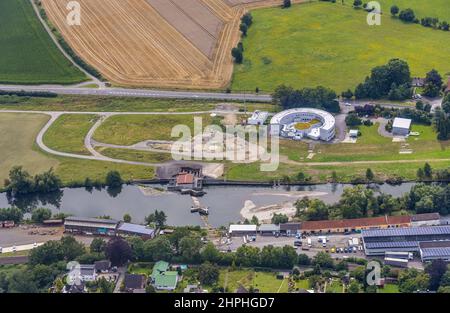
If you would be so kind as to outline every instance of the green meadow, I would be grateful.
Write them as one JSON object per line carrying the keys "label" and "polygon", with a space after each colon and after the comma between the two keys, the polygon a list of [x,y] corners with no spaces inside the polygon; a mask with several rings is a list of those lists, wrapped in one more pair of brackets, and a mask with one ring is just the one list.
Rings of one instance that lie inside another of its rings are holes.
{"label": "green meadow", "polygon": [[29,0],[2,0],[0,3],[0,83],[21,84],[37,84],[52,83],[71,84],[80,82],[86,80],[85,75],[79,70],[68,60],[63,55],[58,49],[40,22]]}
{"label": "green meadow", "polygon": [[[397,18],[393,18],[388,14],[382,15],[382,26],[369,26],[366,21],[367,12],[360,9],[354,9],[348,4],[344,5],[325,2],[314,2],[295,5],[288,9],[272,8],[259,9],[252,11],[253,23],[249,30],[248,36],[243,40],[244,50],[244,63],[235,67],[232,84],[233,90],[253,90],[257,87],[267,92],[273,91],[276,86],[284,83],[298,88],[322,85],[335,89],[338,93],[349,88],[353,88],[368,75],[373,67],[387,63],[391,58],[400,58],[408,61],[413,76],[423,76],[434,67],[442,74],[450,73],[450,64],[447,59],[450,54],[450,32],[439,31],[414,24],[405,24]],[[417,1],[417,5],[432,6],[425,3],[434,1]]]}
{"label": "green meadow", "polygon": [[450,22],[450,6],[448,0],[377,0],[381,5],[382,11],[385,14],[390,14],[390,9],[392,5],[396,5],[401,9],[399,10],[410,8],[414,10],[416,17],[420,18],[427,17],[437,17],[441,20],[446,20]]}

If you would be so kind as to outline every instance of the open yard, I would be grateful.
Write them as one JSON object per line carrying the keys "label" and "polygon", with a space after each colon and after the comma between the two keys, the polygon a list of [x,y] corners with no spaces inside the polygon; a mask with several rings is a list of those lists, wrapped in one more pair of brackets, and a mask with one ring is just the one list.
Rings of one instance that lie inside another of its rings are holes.
{"label": "open yard", "polygon": [[[423,76],[434,67],[442,74],[450,72],[448,57],[450,53],[450,33],[434,30],[417,25],[404,23],[387,15],[383,15],[381,26],[369,26],[366,21],[366,11],[351,8],[349,0],[345,6],[338,3],[318,2],[295,5],[289,9],[267,8],[252,11],[253,23],[244,42],[244,64],[235,67],[232,85],[233,90],[253,90],[257,87],[265,91],[271,91],[277,86],[284,83],[298,88],[322,85],[335,89],[338,93],[349,88],[353,88],[368,75],[373,67],[385,64],[390,58],[400,58],[408,61],[413,76]],[[417,6],[433,6],[434,1],[417,1]],[[446,7],[448,11],[448,1]]]}
{"label": "open yard", "polygon": [[68,84],[80,82],[86,79],[85,75],[80,71],[68,60],[62,54],[51,39],[38,19],[31,5],[29,0],[1,0],[0,6],[0,83],[29,84],[59,83]]}
{"label": "open yard", "polygon": [[73,153],[77,154],[90,155],[89,151],[85,148],[84,139],[90,129],[98,118],[96,115],[64,114],[56,120],[44,135],[44,143],[49,147],[57,151]]}
{"label": "open yard", "polygon": [[237,288],[242,285],[246,290],[252,286],[264,293],[286,293],[288,290],[288,279],[284,279],[280,280],[276,278],[276,273],[270,272],[264,272],[249,270],[241,270],[229,271],[225,269],[221,269],[220,273],[218,285],[222,286],[227,288],[229,292],[235,292]]}

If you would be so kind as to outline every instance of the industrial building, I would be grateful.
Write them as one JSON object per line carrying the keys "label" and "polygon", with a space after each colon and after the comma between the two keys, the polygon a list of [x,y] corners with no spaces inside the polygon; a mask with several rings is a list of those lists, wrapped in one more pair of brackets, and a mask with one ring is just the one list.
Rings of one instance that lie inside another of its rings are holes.
{"label": "industrial building", "polygon": [[385,216],[353,219],[334,220],[306,221],[301,223],[301,232],[304,233],[318,234],[325,233],[337,233],[354,232],[369,229],[377,229],[390,228],[407,227],[411,225],[411,216]]}
{"label": "industrial building", "polygon": [[410,131],[412,119],[399,118],[395,118],[393,122],[393,125],[392,132],[394,136],[406,136],[408,135]]}
{"label": "industrial building", "polygon": [[366,255],[383,255],[388,251],[419,252],[419,243],[424,242],[450,240],[450,226],[424,226],[420,227],[415,227],[397,228],[362,230],[362,239],[364,248]]}
{"label": "industrial building", "polygon": [[296,140],[302,139],[306,137],[315,140],[331,141],[335,135],[335,127],[336,121],[334,116],[328,112],[322,110],[311,108],[296,108],[283,111],[273,116],[270,122],[270,132],[272,136],[279,136]]}
{"label": "industrial building", "polygon": [[251,224],[248,225],[244,224],[233,224],[229,226],[229,235],[232,236],[247,236],[245,235],[252,236],[256,236],[257,232],[257,225]]}
{"label": "industrial building", "polygon": [[423,214],[419,214],[411,216],[411,226],[415,227],[422,226],[437,226],[441,225],[440,217],[440,213],[427,213]]}
{"label": "industrial building", "polygon": [[265,111],[258,111],[258,110],[254,112],[250,118],[248,118],[247,123],[247,124],[252,125],[263,125],[266,121],[269,115],[269,113]]}
{"label": "industrial building", "polygon": [[447,261],[450,261],[450,239],[445,241],[441,241],[421,242],[419,244],[419,251],[422,262],[425,262],[434,260],[439,259]]}
{"label": "industrial building", "polygon": [[258,229],[258,233],[263,236],[266,236],[275,235],[280,232],[280,225],[270,224],[261,224]]}
{"label": "industrial building", "polygon": [[114,220],[110,219],[103,219],[80,217],[67,217],[64,224],[65,232],[76,234],[93,235],[98,235],[115,236],[119,221]]}
{"label": "industrial building", "polygon": [[123,237],[130,236],[137,236],[143,238],[144,240],[151,239],[155,236],[155,230],[146,226],[142,225],[127,223],[123,223],[118,226],[117,231],[118,235],[125,236]]}

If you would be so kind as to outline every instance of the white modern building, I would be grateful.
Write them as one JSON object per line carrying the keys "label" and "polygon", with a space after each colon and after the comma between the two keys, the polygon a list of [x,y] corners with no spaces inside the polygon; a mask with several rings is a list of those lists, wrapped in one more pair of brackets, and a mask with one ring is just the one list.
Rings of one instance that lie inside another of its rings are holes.
{"label": "white modern building", "polygon": [[394,136],[406,136],[409,134],[411,126],[411,119],[399,118],[395,118],[393,122],[393,127],[392,132]]}
{"label": "white modern building", "polygon": [[269,115],[269,113],[265,111],[260,111],[256,110],[248,120],[247,123],[250,125],[263,125],[266,121]]}
{"label": "white modern building", "polygon": [[247,235],[252,236],[256,236],[257,232],[257,225],[252,224],[246,225],[248,224],[233,224],[229,226],[229,235],[232,236],[245,236]]}
{"label": "white modern building", "polygon": [[322,110],[310,108],[296,108],[283,111],[273,116],[270,123],[271,133],[272,136],[279,136],[296,140],[300,140],[306,137],[315,140],[331,141],[335,135],[335,126],[336,122],[334,116],[328,112]]}

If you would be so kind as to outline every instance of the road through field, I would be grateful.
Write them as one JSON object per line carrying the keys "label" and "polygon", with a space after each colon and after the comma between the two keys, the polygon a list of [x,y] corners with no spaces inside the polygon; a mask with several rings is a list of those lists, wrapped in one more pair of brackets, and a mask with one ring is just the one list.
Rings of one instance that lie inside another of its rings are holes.
{"label": "road through field", "polygon": [[[44,151],[50,154],[65,157],[89,160],[95,160],[134,165],[155,166],[161,166],[165,163],[152,163],[131,161],[106,157],[95,151],[92,145],[92,136],[96,129],[101,125],[101,121],[113,115],[165,115],[169,114],[176,115],[182,114],[187,115],[193,115],[213,113],[222,114],[227,112],[221,111],[182,112],[184,113],[172,112],[81,112],[59,111],[30,111],[8,110],[0,110],[0,113],[13,113],[36,114],[46,114],[51,116],[50,120],[47,123],[40,131],[36,139],[37,145]],[[94,154],[90,156],[57,151],[46,146],[43,141],[43,137],[46,132],[61,114],[94,114],[101,115],[102,117],[89,132],[85,140],[86,148]],[[350,164],[354,165],[361,164],[389,164],[412,163],[423,161],[423,159],[408,159],[404,160],[387,160],[359,161],[315,162],[299,162],[290,160],[285,162],[294,165],[305,166],[325,166],[329,165],[334,166],[344,166]],[[433,159],[433,161],[440,162],[450,162],[450,158],[442,158],[438,159]],[[245,114],[242,112],[236,112],[236,114]]]}

